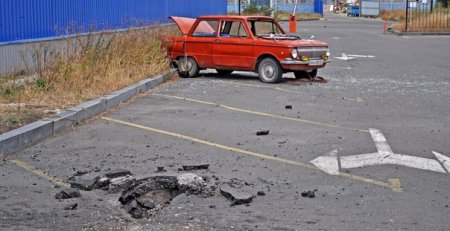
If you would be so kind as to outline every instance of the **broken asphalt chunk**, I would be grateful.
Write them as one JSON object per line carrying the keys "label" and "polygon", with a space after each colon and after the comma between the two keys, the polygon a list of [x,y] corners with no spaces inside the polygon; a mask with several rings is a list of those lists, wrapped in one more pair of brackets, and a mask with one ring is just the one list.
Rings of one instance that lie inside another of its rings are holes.
{"label": "broken asphalt chunk", "polygon": [[117,170],[112,170],[106,173],[105,176],[111,179],[111,178],[124,177],[122,176],[132,175],[130,171],[129,170],[121,169],[115,169]]}
{"label": "broken asphalt chunk", "polygon": [[257,131],[256,135],[258,136],[267,135],[268,135],[270,131],[268,130],[260,130],[262,131]]}
{"label": "broken asphalt chunk", "polygon": [[61,190],[55,195],[55,199],[68,199],[72,198],[81,197],[80,191],[78,189],[70,188],[65,188]]}
{"label": "broken asphalt chunk", "polygon": [[205,170],[209,168],[209,164],[190,164],[188,165],[182,165],[184,171],[201,170]]}
{"label": "broken asphalt chunk", "polygon": [[237,189],[232,188],[229,186],[221,186],[220,191],[223,196],[232,201],[232,205],[236,205],[247,204],[251,203],[253,198],[253,195],[246,193],[235,190]]}
{"label": "broken asphalt chunk", "polygon": [[106,187],[107,187],[110,182],[110,179],[106,177],[103,177],[99,179],[96,184],[94,188],[97,189],[102,189]]}
{"label": "broken asphalt chunk", "polygon": [[137,198],[136,201],[138,204],[147,209],[152,209],[156,207],[156,206],[153,200],[151,199],[145,198],[147,199]]}
{"label": "broken asphalt chunk", "polygon": [[75,188],[86,191],[90,191],[96,188],[97,183],[100,178],[101,177],[96,177],[96,178],[89,180],[81,179],[77,179],[73,181],[70,182],[71,188]]}
{"label": "broken asphalt chunk", "polygon": [[132,200],[124,206],[124,207],[131,216],[136,219],[140,219],[143,218],[145,210],[138,204],[136,200]]}
{"label": "broken asphalt chunk", "polygon": [[292,105],[287,105],[286,104],[285,109],[292,109]]}
{"label": "broken asphalt chunk", "polygon": [[303,197],[314,198],[315,196],[315,192],[313,191],[305,191],[301,193],[302,198]]}
{"label": "broken asphalt chunk", "polygon": [[89,172],[86,170],[77,170],[75,174],[73,175],[76,176],[81,176],[86,174]]}
{"label": "broken asphalt chunk", "polygon": [[188,174],[183,174],[177,177],[178,185],[178,187],[181,192],[185,192],[188,194],[198,194],[202,192],[203,188],[207,185],[205,181],[200,176],[190,173],[186,173]]}
{"label": "broken asphalt chunk", "polygon": [[109,180],[108,191],[110,193],[116,193],[124,190],[131,187],[132,185],[136,183],[136,179],[135,177],[131,175],[126,175],[128,176],[117,177]]}
{"label": "broken asphalt chunk", "polygon": [[76,209],[78,205],[78,203],[74,203],[70,204],[64,207],[64,210],[76,210]]}
{"label": "broken asphalt chunk", "polygon": [[266,195],[264,191],[258,191],[257,194],[257,196],[265,196]]}

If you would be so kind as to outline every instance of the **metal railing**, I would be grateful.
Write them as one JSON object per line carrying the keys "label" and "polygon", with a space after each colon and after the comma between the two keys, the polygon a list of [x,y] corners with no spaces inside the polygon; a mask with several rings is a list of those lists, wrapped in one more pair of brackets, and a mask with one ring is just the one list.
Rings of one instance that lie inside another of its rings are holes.
{"label": "metal railing", "polygon": [[413,0],[407,0],[406,3],[405,31],[412,32],[450,32],[450,0],[421,0],[417,1]]}

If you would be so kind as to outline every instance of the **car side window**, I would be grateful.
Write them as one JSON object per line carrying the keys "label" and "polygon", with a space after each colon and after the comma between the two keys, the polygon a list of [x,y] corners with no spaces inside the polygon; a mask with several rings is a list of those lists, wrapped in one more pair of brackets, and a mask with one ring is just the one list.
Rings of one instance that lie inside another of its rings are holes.
{"label": "car side window", "polygon": [[243,38],[248,36],[248,34],[242,22],[238,21],[222,21],[220,33],[221,38],[222,37],[239,37]]}
{"label": "car side window", "polygon": [[201,21],[200,21],[193,33],[192,36],[199,37],[215,37],[217,33],[218,21],[216,20],[203,20]]}

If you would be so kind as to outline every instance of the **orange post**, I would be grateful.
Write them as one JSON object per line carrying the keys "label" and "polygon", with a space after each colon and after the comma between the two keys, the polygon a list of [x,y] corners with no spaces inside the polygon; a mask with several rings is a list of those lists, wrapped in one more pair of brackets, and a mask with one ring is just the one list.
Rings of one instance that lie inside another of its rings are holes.
{"label": "orange post", "polygon": [[290,16],[289,25],[289,29],[290,33],[296,33],[297,26],[296,15],[296,9],[298,4],[298,0],[296,0],[294,4],[293,11],[291,15]]}
{"label": "orange post", "polygon": [[388,33],[387,32],[387,21],[385,18],[384,23],[384,34]]}
{"label": "orange post", "polygon": [[296,17],[295,15],[291,15],[290,18],[289,27],[289,31],[292,33],[296,33],[297,24]]}

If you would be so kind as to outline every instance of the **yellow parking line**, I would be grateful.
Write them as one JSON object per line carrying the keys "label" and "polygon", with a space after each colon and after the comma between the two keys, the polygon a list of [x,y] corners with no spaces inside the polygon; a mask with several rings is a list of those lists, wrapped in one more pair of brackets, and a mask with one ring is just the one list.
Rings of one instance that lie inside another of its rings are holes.
{"label": "yellow parking line", "polygon": [[245,113],[256,115],[269,117],[286,120],[298,122],[315,125],[320,126],[335,128],[356,131],[365,133],[369,133],[370,132],[366,129],[351,128],[338,125],[324,123],[310,120],[289,117],[272,114],[268,113],[260,112],[233,107],[221,104],[218,104],[210,102],[193,99],[182,97],[170,95],[155,93],[153,95],[167,98],[183,100],[202,104],[218,106],[226,109]]}
{"label": "yellow parking line", "polygon": [[[100,117],[103,119],[112,122],[133,127],[166,135],[210,146],[234,152],[256,157],[263,159],[267,159],[296,166],[323,172],[316,167],[312,165],[300,162],[278,157],[276,157],[256,152],[245,150],[224,145],[204,140],[190,136],[163,130],[146,126],[140,125],[133,123],[107,117]],[[340,173],[338,176],[370,184],[392,189],[395,192],[398,192],[393,189],[399,188],[399,180],[398,185],[394,185],[390,182],[385,182],[360,176],[354,175],[347,173]]]}
{"label": "yellow parking line", "polygon": [[53,184],[56,185],[63,187],[69,188],[71,186],[63,180],[53,176],[51,176],[48,174],[34,167],[27,163],[16,159],[8,158],[6,160],[16,165],[17,166],[22,168],[34,174],[47,180]]}
{"label": "yellow parking line", "polygon": [[226,81],[222,81],[223,83],[235,85],[250,87],[259,88],[273,89],[275,90],[287,92],[294,93],[299,93],[285,89],[279,87],[275,87],[259,85],[251,84],[239,83]]}
{"label": "yellow parking line", "polygon": [[392,190],[395,192],[403,192],[403,188],[401,186],[400,180],[398,179],[389,179],[388,181],[391,186]]}

